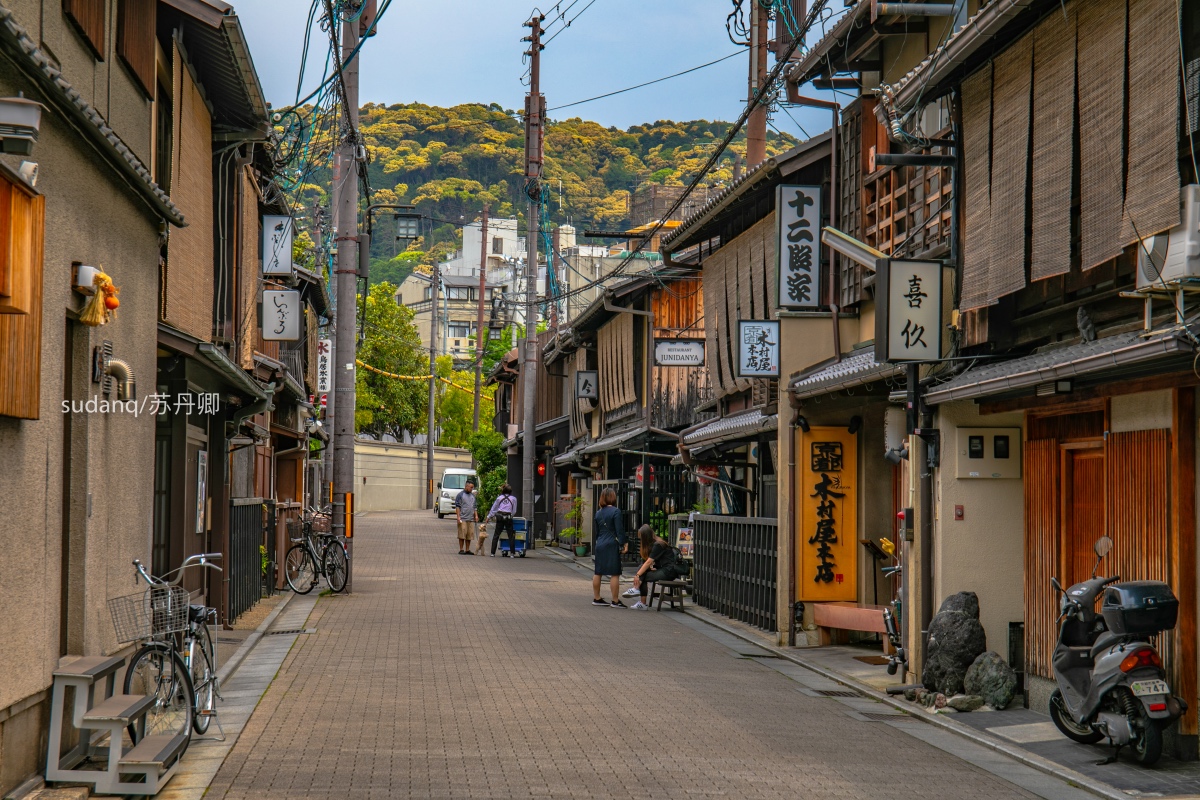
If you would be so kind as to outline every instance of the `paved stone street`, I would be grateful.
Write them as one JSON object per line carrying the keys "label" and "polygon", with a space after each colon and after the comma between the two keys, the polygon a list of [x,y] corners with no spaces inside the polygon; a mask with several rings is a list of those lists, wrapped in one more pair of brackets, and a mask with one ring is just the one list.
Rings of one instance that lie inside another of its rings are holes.
{"label": "paved stone street", "polygon": [[320,598],[307,621],[314,634],[299,637],[209,788],[208,798],[513,797],[634,797],[989,798],[1090,796],[1001,756],[937,732],[867,698],[821,697],[821,681],[799,666],[768,659],[763,652],[686,615],[591,607],[587,577],[540,551],[518,560],[457,556],[453,522],[438,522],[429,511],[362,516],[357,526],[354,595]]}

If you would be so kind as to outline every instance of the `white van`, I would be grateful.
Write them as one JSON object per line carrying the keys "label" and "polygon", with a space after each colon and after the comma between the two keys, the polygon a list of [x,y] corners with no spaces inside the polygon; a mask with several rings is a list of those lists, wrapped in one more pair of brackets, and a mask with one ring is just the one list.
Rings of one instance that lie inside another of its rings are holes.
{"label": "white van", "polygon": [[454,513],[454,501],[459,492],[464,488],[468,479],[474,482],[476,491],[478,491],[478,482],[475,471],[470,469],[446,469],[438,486],[438,493],[435,508],[438,518],[442,519],[445,515]]}

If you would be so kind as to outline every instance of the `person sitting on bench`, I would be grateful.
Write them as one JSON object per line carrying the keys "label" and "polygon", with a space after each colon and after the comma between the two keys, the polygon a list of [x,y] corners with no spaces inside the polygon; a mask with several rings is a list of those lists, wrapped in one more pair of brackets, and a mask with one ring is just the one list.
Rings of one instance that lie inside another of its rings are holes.
{"label": "person sitting on bench", "polygon": [[655,535],[650,525],[642,525],[638,531],[641,556],[644,560],[634,577],[634,588],[640,595],[640,600],[630,608],[644,610],[649,608],[646,602],[650,584],[673,579],[676,577],[675,564],[675,551],[663,535]]}

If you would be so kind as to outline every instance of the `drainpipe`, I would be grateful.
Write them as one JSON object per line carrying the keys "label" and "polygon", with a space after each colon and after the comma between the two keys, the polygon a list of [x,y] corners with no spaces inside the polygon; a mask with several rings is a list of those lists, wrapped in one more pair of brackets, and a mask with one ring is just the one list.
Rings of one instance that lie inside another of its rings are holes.
{"label": "drainpipe", "polygon": [[117,381],[117,396],[119,401],[136,400],[136,380],[131,366],[122,359],[110,358],[105,361],[105,374],[114,377]]}
{"label": "drainpipe", "polygon": [[787,645],[793,648],[796,644],[796,603],[795,599],[797,578],[796,567],[796,559],[793,549],[796,527],[796,434],[800,412],[800,401],[789,391],[788,396],[793,412],[789,428],[788,453],[788,496],[787,533],[789,544],[787,549],[788,559],[788,597],[787,601],[788,617],[788,626]]}
{"label": "drainpipe", "polygon": [[[272,401],[274,392],[277,386],[276,382],[273,381],[264,388],[267,393],[267,397],[253,403],[243,409],[235,414],[230,423],[235,436],[241,425],[246,419],[263,412],[274,410],[274,406]],[[228,445],[228,438],[225,443]]]}

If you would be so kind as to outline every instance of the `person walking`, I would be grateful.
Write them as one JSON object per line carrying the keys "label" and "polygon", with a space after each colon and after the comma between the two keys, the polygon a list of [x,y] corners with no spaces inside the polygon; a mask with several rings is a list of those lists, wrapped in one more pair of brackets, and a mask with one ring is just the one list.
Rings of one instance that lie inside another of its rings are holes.
{"label": "person walking", "polygon": [[644,560],[634,577],[634,587],[625,594],[640,594],[640,599],[630,608],[638,610],[649,610],[646,600],[650,584],[675,578],[675,553],[663,534],[656,535],[650,525],[643,525],[639,530],[640,555]]}
{"label": "person walking", "polygon": [[[496,523],[491,544],[491,556],[495,557],[498,544],[502,532],[507,530],[510,550],[501,552],[504,557],[515,554],[515,534],[513,521],[517,507],[517,500],[513,494],[511,486],[506,482],[500,489],[500,493],[493,504],[487,515],[488,520],[495,519]],[[479,546],[482,550],[482,540]]]}
{"label": "person walking", "polygon": [[457,524],[457,534],[460,549],[458,554],[472,555],[471,544],[475,536],[478,521],[477,496],[474,492],[474,484],[473,480],[468,480],[463,490],[459,492],[454,501]]}
{"label": "person walking", "polygon": [[[616,507],[617,496],[615,490],[608,488],[601,493],[599,507],[594,516],[594,550],[593,605],[617,608],[627,608],[619,599],[619,577],[621,573],[620,554],[629,551],[625,535],[622,512]],[[601,578],[609,577],[610,592],[612,600],[610,604],[601,599]]]}

